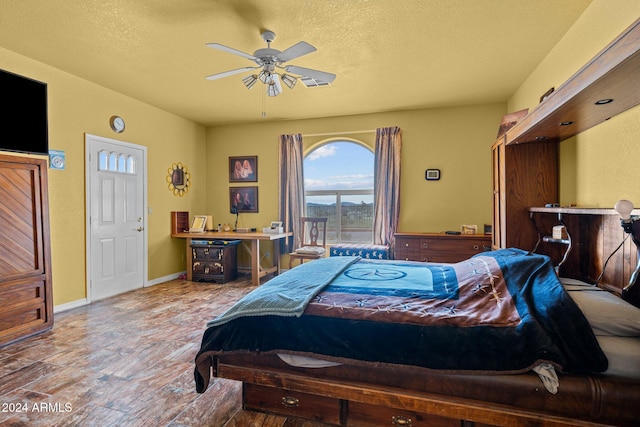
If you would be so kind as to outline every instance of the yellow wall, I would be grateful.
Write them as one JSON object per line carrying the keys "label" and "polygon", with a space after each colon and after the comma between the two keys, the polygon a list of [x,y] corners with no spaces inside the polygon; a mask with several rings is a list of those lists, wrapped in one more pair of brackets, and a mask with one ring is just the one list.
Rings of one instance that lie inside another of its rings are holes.
{"label": "yellow wall", "polygon": [[[239,226],[260,228],[278,218],[278,136],[283,133],[314,134],[368,130],[388,126],[399,126],[403,133],[402,153],[400,231],[432,231],[459,230],[462,224],[476,224],[481,230],[484,223],[491,223],[492,214],[491,159],[491,145],[495,139],[501,118],[505,111],[505,104],[486,105],[435,109],[427,109],[343,117],[212,127],[207,130],[207,161],[208,165],[207,214],[212,214],[216,223],[232,223],[236,219],[229,212],[229,187],[235,185],[228,182],[228,156],[258,155],[259,214],[240,213]],[[346,133],[345,137],[359,140],[373,148],[375,133],[357,134]],[[441,181],[425,181],[424,174],[427,168],[441,169]],[[327,139],[326,135],[303,139],[306,149]]]}
{"label": "yellow wall", "polygon": [[[184,270],[184,241],[169,237],[170,211],[183,210],[195,214],[213,214],[215,223],[233,223],[235,218],[229,212],[228,156],[257,155],[259,160],[259,214],[240,214],[240,227],[262,227],[278,217],[277,193],[278,135],[284,133],[325,133],[364,130],[387,126],[400,126],[403,131],[400,231],[439,231],[459,228],[461,224],[482,224],[491,222],[491,171],[490,146],[494,142],[500,118],[507,112],[535,106],[539,98],[549,87],[561,84],[640,15],[640,3],[636,0],[595,0],[589,8],[508,102],[485,105],[395,112],[355,116],[213,127],[208,129],[182,118],[4,49],[0,48],[1,68],[48,83],[50,148],[66,151],[67,167],[65,171],[50,171],[49,184],[52,243],[54,305],[62,305],[86,298],[85,235],[84,134],[89,133],[146,146],[148,151],[149,259],[148,279],[152,281]],[[618,198],[625,197],[640,203],[640,187],[636,186],[635,159],[639,157],[640,109],[635,108],[561,145],[561,202],[610,207]],[[179,161],[186,165],[192,175],[192,188],[183,198],[175,197],[166,187],[167,168]],[[117,136],[109,129],[108,120],[112,114],[121,115],[127,122],[126,132]],[[435,182],[425,182],[424,171],[428,168],[441,168],[442,180]],[[371,146],[373,134],[346,134]],[[306,139],[310,145],[326,138]]]}
{"label": "yellow wall", "polygon": [[[198,211],[204,209],[206,189],[205,163],[202,154],[205,148],[205,128],[179,117],[7,50],[0,47],[0,63],[2,69],[48,83],[49,129],[49,144],[51,149],[64,150],[66,154],[66,170],[49,170],[49,188],[54,306],[83,300],[86,296],[85,239],[85,133],[97,135],[146,146],[148,159],[148,203],[152,213],[148,218],[149,265],[148,278],[152,280],[184,270],[184,242],[169,238],[170,210]],[[167,189],[165,178],[168,166],[177,161],[183,162],[192,174],[193,188],[182,198],[173,196]],[[113,114],[121,115],[126,120],[126,130],[121,134],[114,134],[107,123]]]}
{"label": "yellow wall", "polygon": [[[640,205],[640,187],[636,184],[638,179],[637,160],[640,156],[640,107],[635,107],[598,126],[560,144],[560,204],[565,205],[575,203],[580,206],[593,207],[612,207],[618,199],[627,198]],[[621,33],[640,16],[640,3],[636,0],[595,0],[570,30],[534,71],[508,102],[508,111],[515,111],[525,108],[533,108],[538,102],[540,96],[551,87],[558,87]]]}

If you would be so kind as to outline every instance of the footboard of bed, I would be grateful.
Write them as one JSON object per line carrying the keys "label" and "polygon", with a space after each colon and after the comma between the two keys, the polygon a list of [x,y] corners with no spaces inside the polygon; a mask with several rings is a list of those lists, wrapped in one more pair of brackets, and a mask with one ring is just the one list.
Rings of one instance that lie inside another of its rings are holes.
{"label": "footboard of bed", "polygon": [[[243,406],[248,409],[299,417],[341,426],[375,426],[379,425],[416,426],[558,426],[636,425],[640,415],[640,408],[635,401],[640,392],[640,384],[636,381],[600,379],[596,377],[562,377],[558,396],[548,393],[535,375],[474,376],[436,375],[416,381],[415,374],[407,374],[405,387],[402,372],[392,373],[393,377],[387,383],[377,371],[373,382],[366,369],[359,373],[360,367],[323,368],[327,375],[320,371],[282,366],[280,361],[267,358],[268,362],[248,356],[236,357],[224,357],[215,360],[213,373],[219,377],[241,381],[244,385]],[[345,370],[350,370],[349,378],[339,378]],[[435,381],[438,385],[432,388],[429,384]]]}

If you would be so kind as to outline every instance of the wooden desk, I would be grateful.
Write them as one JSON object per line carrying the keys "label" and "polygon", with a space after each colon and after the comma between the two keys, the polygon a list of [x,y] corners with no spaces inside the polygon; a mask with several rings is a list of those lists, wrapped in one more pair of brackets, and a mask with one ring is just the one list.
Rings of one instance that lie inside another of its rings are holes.
{"label": "wooden desk", "polygon": [[[294,234],[290,232],[277,234],[273,234],[258,232],[241,233],[233,232],[210,232],[198,233],[180,232],[178,233],[173,233],[171,237],[187,239],[186,240],[187,279],[192,281],[192,265],[193,261],[192,257],[191,244],[191,240],[242,240],[251,242],[251,266],[252,284],[256,286],[260,284],[260,278],[268,274],[274,273],[279,274],[280,270],[280,249],[277,241]],[[261,240],[269,240],[274,241],[273,256],[273,266],[264,269],[260,264],[260,253],[259,244]]]}

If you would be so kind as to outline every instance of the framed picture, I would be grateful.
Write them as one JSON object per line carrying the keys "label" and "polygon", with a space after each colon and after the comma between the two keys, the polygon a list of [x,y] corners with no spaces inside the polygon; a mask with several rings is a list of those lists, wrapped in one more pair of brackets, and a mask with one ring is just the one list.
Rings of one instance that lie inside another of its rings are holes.
{"label": "framed picture", "polygon": [[230,199],[230,212],[234,207],[237,209],[237,213],[258,213],[258,186],[252,186],[250,187],[230,187],[229,191]]}
{"label": "framed picture", "polygon": [[197,215],[193,217],[191,226],[189,230],[190,233],[200,233],[204,232],[205,227],[207,219],[207,217],[205,216]]}
{"label": "framed picture", "polygon": [[425,172],[425,179],[428,180],[439,180],[440,178],[440,170],[438,169],[427,169]]}
{"label": "framed picture", "polygon": [[258,167],[257,160],[257,156],[245,156],[243,157],[229,157],[229,182],[257,182],[258,173],[257,168]]}

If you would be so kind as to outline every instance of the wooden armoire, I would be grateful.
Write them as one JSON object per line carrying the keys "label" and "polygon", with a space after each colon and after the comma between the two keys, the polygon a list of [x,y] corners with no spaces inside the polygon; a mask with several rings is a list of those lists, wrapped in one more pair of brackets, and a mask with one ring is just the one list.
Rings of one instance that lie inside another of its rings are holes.
{"label": "wooden armoire", "polygon": [[45,331],[53,327],[52,277],[51,266],[48,192],[47,159],[0,154],[0,346],[6,345],[19,339]]}

